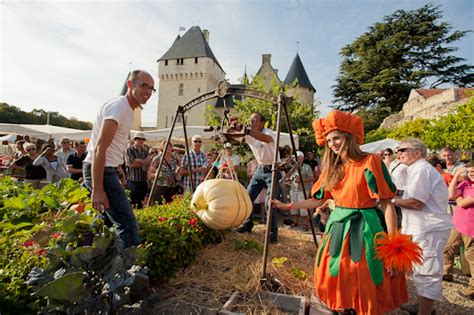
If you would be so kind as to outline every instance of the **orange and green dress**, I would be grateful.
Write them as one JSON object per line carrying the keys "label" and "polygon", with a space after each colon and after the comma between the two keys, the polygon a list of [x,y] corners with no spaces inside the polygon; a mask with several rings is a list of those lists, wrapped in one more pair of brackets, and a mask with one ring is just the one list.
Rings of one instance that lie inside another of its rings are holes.
{"label": "orange and green dress", "polygon": [[392,199],[396,194],[396,189],[385,166],[380,157],[373,155],[368,155],[360,161],[351,161],[344,164],[344,178],[335,188],[329,191],[325,191],[321,184],[324,179],[320,177],[318,181],[313,185],[311,195],[317,199],[335,199],[336,206],[327,223],[326,230],[316,256],[314,279],[317,296],[332,310],[353,309],[359,314],[381,314],[391,311],[408,300],[408,296],[405,275],[401,274],[395,277],[389,277],[386,269],[381,260],[377,259],[375,253],[374,236],[385,229],[385,222],[382,212],[377,206],[377,199]]}

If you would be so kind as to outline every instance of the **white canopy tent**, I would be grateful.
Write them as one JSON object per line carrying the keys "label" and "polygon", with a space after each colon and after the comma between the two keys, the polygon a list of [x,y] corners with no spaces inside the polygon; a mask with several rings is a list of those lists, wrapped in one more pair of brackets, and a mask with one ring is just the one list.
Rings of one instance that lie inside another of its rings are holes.
{"label": "white canopy tent", "polygon": [[[186,126],[186,128],[189,144],[191,141],[191,137],[194,135],[201,135],[205,144],[214,144],[215,131],[208,132],[204,131],[209,126]],[[165,129],[161,129],[146,131],[143,132],[148,142],[149,141],[159,141],[166,140],[170,132],[171,128],[167,128]],[[174,128],[172,136],[172,141],[179,143],[184,143],[184,136],[183,127],[179,126]],[[291,142],[289,134],[281,132],[280,145],[282,147],[288,144],[291,148]],[[299,140],[297,135],[294,135],[294,139],[296,148],[299,148]],[[136,133],[141,131],[132,131],[131,135],[132,139]]]}
{"label": "white canopy tent", "polygon": [[7,134],[7,135],[0,137],[0,141],[2,142],[4,141],[8,141],[10,143],[15,143],[16,137],[16,135],[14,134]]}
{"label": "white canopy tent", "polygon": [[381,150],[386,150],[384,149],[390,148],[395,152],[396,147],[400,144],[400,141],[395,140],[393,139],[387,138],[385,139],[365,144],[360,146],[361,150],[367,152],[371,153],[375,153]]}
{"label": "white canopy tent", "polygon": [[69,138],[71,140],[83,140],[91,135],[91,130],[82,130],[49,125],[20,124],[16,124],[0,123],[0,134],[15,135],[26,135],[47,141],[51,138],[53,138],[58,141],[60,138],[65,137]]}

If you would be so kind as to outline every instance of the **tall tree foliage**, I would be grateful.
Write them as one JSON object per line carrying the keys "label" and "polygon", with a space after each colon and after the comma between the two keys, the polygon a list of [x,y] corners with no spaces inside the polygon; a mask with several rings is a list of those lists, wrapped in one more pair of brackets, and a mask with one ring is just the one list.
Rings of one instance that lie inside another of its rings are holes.
{"label": "tall tree foliage", "polygon": [[391,112],[399,111],[409,95],[411,89],[417,89],[427,86],[434,88],[444,83],[448,83],[463,87],[471,87],[474,83],[473,66],[463,63],[464,59],[454,55],[458,48],[451,45],[466,35],[469,31],[453,31],[449,23],[441,21],[442,13],[439,6],[428,4],[413,11],[398,10],[391,15],[385,16],[383,21],[370,26],[368,31],[343,48],[340,53],[343,59],[340,66],[339,75],[334,86],[335,103],[334,108],[352,111],[363,109],[369,111],[384,109],[385,114],[376,118],[380,121]]}
{"label": "tall tree foliage", "polygon": [[[48,112],[41,109],[34,109],[30,112],[26,112],[15,106],[12,106],[6,103],[0,103],[0,123],[25,124],[46,124],[47,120]],[[74,118],[67,118],[57,112],[49,112],[49,123],[52,125],[64,127],[77,129],[88,130],[92,128],[92,123],[88,122],[80,121]]]}

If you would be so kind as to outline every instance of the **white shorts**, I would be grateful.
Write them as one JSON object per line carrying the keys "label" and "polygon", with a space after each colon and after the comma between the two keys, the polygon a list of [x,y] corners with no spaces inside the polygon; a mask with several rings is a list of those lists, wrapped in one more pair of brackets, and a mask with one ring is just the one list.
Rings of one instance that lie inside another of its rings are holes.
{"label": "white shorts", "polygon": [[413,235],[413,240],[423,249],[423,261],[422,265],[415,265],[413,275],[413,279],[415,283],[418,295],[427,298],[435,300],[440,300],[442,297],[442,278],[444,262],[444,248],[450,234],[450,230],[444,231],[436,231]]}
{"label": "white shorts", "polygon": [[[303,191],[296,191],[290,190],[290,194],[291,202],[294,203],[305,200],[304,196]],[[307,209],[303,209],[291,209],[291,215],[298,215],[298,214],[303,217],[308,216],[308,212]]]}

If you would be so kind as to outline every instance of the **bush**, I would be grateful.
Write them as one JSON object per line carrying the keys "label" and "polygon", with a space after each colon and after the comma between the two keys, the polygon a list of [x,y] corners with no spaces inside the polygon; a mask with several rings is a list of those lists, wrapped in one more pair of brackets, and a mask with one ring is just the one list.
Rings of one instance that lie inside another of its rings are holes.
{"label": "bush", "polygon": [[40,305],[40,298],[30,295],[32,289],[26,282],[27,276],[34,267],[44,267],[48,261],[45,257],[47,246],[52,234],[52,226],[59,223],[70,205],[80,201],[87,201],[87,190],[81,188],[79,183],[70,179],[64,180],[54,184],[50,184],[39,190],[32,189],[31,185],[19,183],[9,177],[5,177],[0,180],[0,189],[2,196],[0,200],[0,211],[1,215],[0,228],[0,313],[22,313],[37,309]]}
{"label": "bush", "polygon": [[172,203],[147,208],[135,211],[141,232],[141,237],[143,242],[147,243],[147,249],[148,255],[146,264],[149,269],[149,275],[159,277],[171,277],[179,270],[187,266],[194,260],[199,249],[205,244],[216,242],[222,239],[221,233],[206,228],[193,211],[189,210],[190,196],[186,195],[185,197],[176,197]]}

